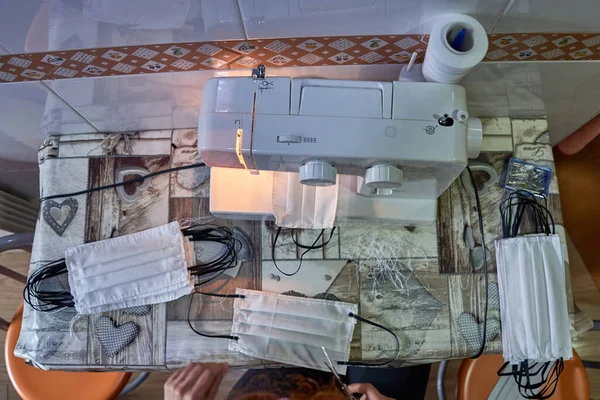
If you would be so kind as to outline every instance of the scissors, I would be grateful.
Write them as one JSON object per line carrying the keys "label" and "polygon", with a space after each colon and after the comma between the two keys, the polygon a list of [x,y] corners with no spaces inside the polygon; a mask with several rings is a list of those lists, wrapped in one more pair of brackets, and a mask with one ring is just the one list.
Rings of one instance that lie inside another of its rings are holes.
{"label": "scissors", "polygon": [[349,391],[348,386],[344,383],[334,367],[334,366],[325,348],[321,347],[322,350],[325,356],[323,360],[324,362],[335,378],[340,386],[342,391],[348,400],[355,400],[360,399],[361,395],[357,393],[358,394],[353,394]]}

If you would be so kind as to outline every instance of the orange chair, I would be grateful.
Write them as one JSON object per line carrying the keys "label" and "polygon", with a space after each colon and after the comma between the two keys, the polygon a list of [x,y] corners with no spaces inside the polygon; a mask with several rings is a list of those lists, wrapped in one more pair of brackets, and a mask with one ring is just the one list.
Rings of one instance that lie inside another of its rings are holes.
{"label": "orange chair", "polygon": [[[23,309],[22,303],[10,323],[0,318],[0,329],[8,331],[5,346],[5,361],[10,379],[15,389],[24,400],[66,400],[73,399],[104,400],[116,398],[123,390],[131,377],[131,373],[113,372],[75,372],[45,371],[26,364],[25,360],[14,356],[14,351],[21,329]],[[31,233],[26,236],[13,235],[9,237],[0,238],[0,252],[18,248],[30,248],[33,236]],[[0,265],[0,273],[25,284],[26,277]]]}

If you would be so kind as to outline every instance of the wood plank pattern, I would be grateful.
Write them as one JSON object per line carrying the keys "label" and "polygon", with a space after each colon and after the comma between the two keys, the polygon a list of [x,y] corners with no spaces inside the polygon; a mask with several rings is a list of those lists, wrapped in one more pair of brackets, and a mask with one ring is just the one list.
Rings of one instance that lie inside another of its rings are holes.
{"label": "wood plank pattern", "polygon": [[440,266],[440,273],[472,273],[472,268],[469,261],[469,251],[464,242],[464,232],[467,226],[466,221],[471,221],[470,212],[470,208],[467,203],[471,200],[458,179],[438,198],[437,217],[436,217],[438,232],[438,243]]}
{"label": "wood plank pattern", "polygon": [[[122,202],[114,189],[89,194],[86,233],[86,242],[96,241],[140,231],[168,223],[168,215],[163,212],[168,201],[169,176],[157,176],[152,178],[148,187],[140,192],[139,198],[133,205]],[[152,312],[146,315],[137,315],[125,314],[118,310],[103,313],[111,318],[114,324],[118,326],[126,322],[133,322],[140,327],[139,333],[131,344],[114,356],[109,356],[103,351],[95,332],[95,323],[99,316],[90,316],[88,329],[89,333],[87,363],[94,365],[129,365],[150,366],[165,363],[165,350],[164,346],[166,331],[166,304],[152,305]],[[114,182],[116,171],[123,167],[141,167],[151,172],[165,169],[169,164],[169,157],[159,156],[146,157],[90,158],[90,187],[106,185]],[[138,188],[125,186],[126,192],[134,193]]]}
{"label": "wood plank pattern", "polygon": [[[439,197],[437,213],[438,241],[440,273],[473,273],[474,269],[470,263],[469,250],[465,242],[465,231],[468,226],[472,228],[476,246],[481,244],[478,217],[474,197],[469,194],[463,183],[462,179],[458,179]],[[505,190],[501,187],[499,181],[492,184],[487,184],[487,193],[480,196],[481,211],[484,219],[484,234],[489,255],[488,260],[488,268],[490,272],[495,271],[495,250],[493,242],[501,237],[499,206],[505,194]],[[498,153],[483,153],[477,158],[477,162],[487,164],[495,169],[498,177],[501,177],[506,161],[511,157],[511,153],[500,152]],[[476,185],[489,179],[489,174],[478,172],[474,166],[473,173]],[[467,174],[466,170],[463,174]]]}

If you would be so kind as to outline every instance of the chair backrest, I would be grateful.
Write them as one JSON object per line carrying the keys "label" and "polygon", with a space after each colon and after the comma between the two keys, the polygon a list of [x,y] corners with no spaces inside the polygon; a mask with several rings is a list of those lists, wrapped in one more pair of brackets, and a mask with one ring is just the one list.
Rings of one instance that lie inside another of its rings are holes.
{"label": "chair backrest", "polygon": [[[34,233],[22,233],[20,234],[16,234],[0,237],[0,253],[11,250],[19,249],[31,252],[31,246],[32,248]],[[10,278],[25,284],[27,280],[27,277],[12,270],[7,267],[0,265],[0,275],[4,275]],[[0,318],[0,330],[8,331],[9,321]]]}

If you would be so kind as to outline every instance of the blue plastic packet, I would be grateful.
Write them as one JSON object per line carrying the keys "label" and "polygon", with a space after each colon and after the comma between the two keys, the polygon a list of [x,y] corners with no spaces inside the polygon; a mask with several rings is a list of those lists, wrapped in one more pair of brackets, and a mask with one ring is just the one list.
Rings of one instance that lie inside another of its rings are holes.
{"label": "blue plastic packet", "polygon": [[533,193],[546,196],[548,193],[552,172],[550,168],[523,161],[517,158],[511,158],[505,171],[503,186],[506,190],[514,191],[519,190],[526,190]]}

